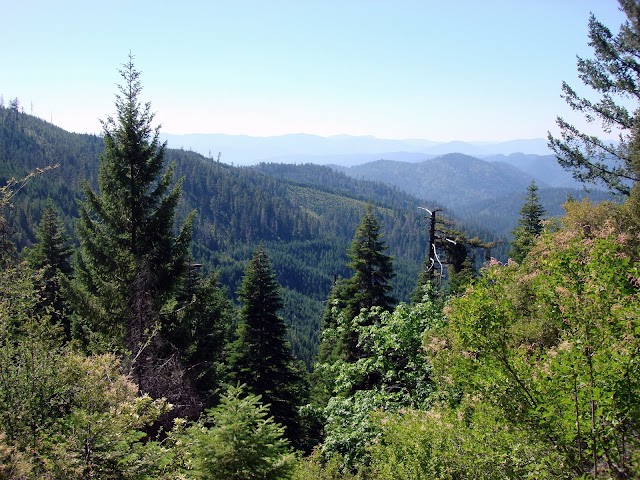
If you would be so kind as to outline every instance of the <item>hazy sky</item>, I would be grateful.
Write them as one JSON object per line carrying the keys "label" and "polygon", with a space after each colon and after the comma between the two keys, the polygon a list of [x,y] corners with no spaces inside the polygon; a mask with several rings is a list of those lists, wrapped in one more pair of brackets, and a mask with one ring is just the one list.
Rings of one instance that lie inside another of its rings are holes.
{"label": "hazy sky", "polygon": [[383,138],[419,138],[433,140],[495,141],[546,136],[548,130],[555,132],[555,116],[576,119],[560,97],[562,80],[579,87],[575,66],[576,55],[589,56],[587,25],[590,11],[616,33],[624,18],[615,0],[387,0],[137,1],[0,0],[0,91],[6,103],[17,96],[25,110],[71,131],[100,133],[99,120],[114,114],[113,98],[120,79],[118,69],[132,51],[143,82],[143,101],[150,101],[164,133],[221,133],[265,136],[289,133],[372,135]]}

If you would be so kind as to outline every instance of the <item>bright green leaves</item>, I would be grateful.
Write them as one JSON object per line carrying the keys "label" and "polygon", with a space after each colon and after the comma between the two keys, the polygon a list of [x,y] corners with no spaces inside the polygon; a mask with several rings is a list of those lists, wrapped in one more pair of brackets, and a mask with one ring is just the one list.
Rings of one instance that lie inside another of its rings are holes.
{"label": "bright green leaves", "polygon": [[403,408],[427,408],[433,388],[431,377],[431,367],[422,348],[422,338],[425,331],[443,326],[441,304],[428,301],[411,306],[401,304],[391,313],[376,307],[370,311],[364,310],[360,315],[349,321],[344,315],[338,316],[338,324],[333,328],[326,329],[322,334],[328,337],[340,335],[341,331],[348,329],[356,334],[358,348],[363,354],[353,362],[341,359],[315,366],[327,378],[331,378],[332,396],[324,410],[326,439],[322,451],[331,456],[339,454],[351,468],[366,461],[366,449],[380,435],[380,429],[372,416],[375,411],[396,412]]}
{"label": "bright green leaves", "polygon": [[233,480],[257,479],[274,480],[288,477],[293,467],[294,456],[289,450],[289,443],[283,438],[284,428],[274,422],[273,417],[269,416],[268,405],[260,404],[260,397],[246,392],[244,386],[231,386],[222,397],[220,405],[209,411],[204,423],[211,423],[209,428],[203,423],[194,425],[187,430],[187,435],[195,446],[194,471],[198,478],[206,479]]}
{"label": "bright green leaves", "polygon": [[[613,218],[585,211],[584,205],[570,205],[564,228],[554,233],[543,234],[522,265],[492,265],[484,273],[483,277],[462,297],[453,300],[448,310],[449,325],[442,334],[446,348],[431,349],[440,385],[453,396],[462,394],[499,407],[508,423],[523,430],[530,439],[542,439],[563,454],[558,468],[570,469],[577,474],[586,473],[595,468],[633,472],[631,457],[640,445],[637,433],[640,422],[638,414],[638,364],[640,352],[640,302],[637,289],[628,279],[638,277],[637,246],[632,236],[623,233]],[[426,345],[438,344],[427,338]]]}

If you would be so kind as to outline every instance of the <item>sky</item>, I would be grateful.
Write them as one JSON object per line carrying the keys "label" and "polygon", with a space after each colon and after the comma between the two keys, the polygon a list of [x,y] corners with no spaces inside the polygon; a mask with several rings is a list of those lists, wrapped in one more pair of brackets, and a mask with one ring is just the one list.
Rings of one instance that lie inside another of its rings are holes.
{"label": "sky", "polygon": [[616,0],[343,0],[181,1],[111,0],[103,2],[59,0],[0,0],[3,21],[0,30],[0,92],[5,102],[17,97],[25,111],[77,133],[101,133],[100,119],[115,115],[114,97],[121,80],[118,71],[132,53],[143,84],[142,101],[149,101],[164,134],[215,133],[269,136],[296,133],[321,135],[366,135],[391,139],[424,139],[436,141],[498,141],[546,137],[548,131],[557,134],[555,119],[559,115],[581,126],[581,117],[570,110],[560,95],[562,80],[577,88],[581,84],[576,71],[576,55],[590,57],[587,28],[590,12],[616,33],[624,19]]}

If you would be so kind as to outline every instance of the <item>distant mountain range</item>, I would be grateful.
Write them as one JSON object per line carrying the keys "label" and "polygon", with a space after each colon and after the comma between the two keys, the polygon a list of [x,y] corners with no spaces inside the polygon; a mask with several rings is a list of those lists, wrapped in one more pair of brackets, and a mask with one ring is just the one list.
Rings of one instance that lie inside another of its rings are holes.
{"label": "distant mountain range", "polygon": [[[447,185],[452,180],[449,175],[459,175],[466,178],[473,173],[460,169],[473,168],[486,182],[482,186],[490,197],[497,193],[490,184],[504,182],[511,174],[519,178],[508,178],[504,193],[521,190],[533,179],[542,187],[582,188],[581,184],[575,181],[570,173],[560,167],[544,139],[515,140],[504,142],[438,142],[415,139],[402,140],[382,139],[369,136],[356,136],[342,135],[326,137],[304,134],[296,134],[268,137],[254,137],[242,135],[205,134],[174,135],[165,133],[162,138],[168,142],[169,147],[193,151],[210,158],[220,158],[223,163],[239,166],[247,166],[265,163],[330,165],[354,178],[381,181],[398,186],[422,198],[426,197],[424,185],[429,185],[429,191],[437,192],[437,185]],[[430,169],[430,161],[438,172],[434,178],[423,178]],[[439,159],[459,159],[457,163],[449,164]],[[459,155],[475,158],[463,161]],[[399,164],[418,164],[415,168]],[[391,166],[392,172],[384,171]],[[439,194],[432,198],[443,198]],[[449,187],[446,192],[452,193]]]}
{"label": "distant mountain range", "polygon": [[[421,199],[441,204],[460,212],[472,212],[480,202],[497,202],[503,209],[506,204],[502,199],[522,195],[533,179],[542,190],[551,189],[550,195],[559,206],[563,193],[581,197],[584,186],[558,164],[555,155],[548,149],[546,140],[542,138],[501,142],[438,142],[416,139],[401,140],[383,139],[367,136],[342,135],[326,137],[304,134],[296,134],[268,137],[254,137],[242,135],[206,134],[172,135],[167,133],[163,137],[171,147],[194,151],[210,158],[220,158],[223,163],[241,166],[264,164],[314,165],[326,165],[355,179],[375,181],[394,186]],[[509,232],[503,227],[497,227],[502,233]],[[517,212],[507,215],[512,221]],[[466,213],[467,221],[474,216]]]}
{"label": "distant mountain range", "polygon": [[545,139],[514,140],[505,142],[438,142],[416,139],[398,140],[377,138],[369,136],[360,136],[340,135],[327,137],[305,134],[296,134],[268,137],[254,137],[242,135],[208,134],[191,134],[185,135],[163,134],[162,139],[167,141],[170,148],[192,150],[208,157],[216,158],[219,152],[224,163],[238,165],[252,165],[263,162],[333,164],[344,166],[352,166],[380,159],[418,162],[448,153],[459,153],[480,157],[518,153],[538,155],[551,155]]}
{"label": "distant mountain range", "polygon": [[576,181],[571,174],[560,167],[553,155],[540,156],[523,154],[495,155],[482,159],[458,153],[451,153],[415,163],[393,160],[379,160],[349,167],[333,165],[334,168],[355,179],[378,181],[395,186],[419,198],[427,200],[436,200],[440,203],[455,208],[481,201],[525,191],[529,184],[534,181],[542,188],[569,188],[582,189],[583,185]]}

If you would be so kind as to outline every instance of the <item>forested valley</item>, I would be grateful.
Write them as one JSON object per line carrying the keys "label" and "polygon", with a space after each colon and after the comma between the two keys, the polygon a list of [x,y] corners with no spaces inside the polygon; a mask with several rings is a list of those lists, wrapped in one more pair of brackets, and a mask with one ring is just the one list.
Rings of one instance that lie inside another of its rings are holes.
{"label": "forested valley", "polygon": [[189,151],[168,149],[162,142],[131,55],[121,69],[114,116],[104,119],[102,136],[72,134],[21,111],[18,98],[0,106],[0,479],[353,479],[640,478],[640,161],[637,113],[612,101],[620,92],[640,104],[640,7],[636,1],[619,2],[628,19],[616,37],[592,16],[588,30],[596,60],[577,60],[582,80],[603,98],[595,104],[563,85],[568,104],[622,131],[619,144],[610,145],[558,119],[562,137],[548,136],[560,164],[583,182],[593,182],[620,196],[618,202],[566,199],[564,215],[548,214],[533,181],[526,190],[508,243],[488,225],[478,228],[456,222],[436,200],[426,202],[380,182],[355,180],[324,166],[267,164],[240,168]]}

